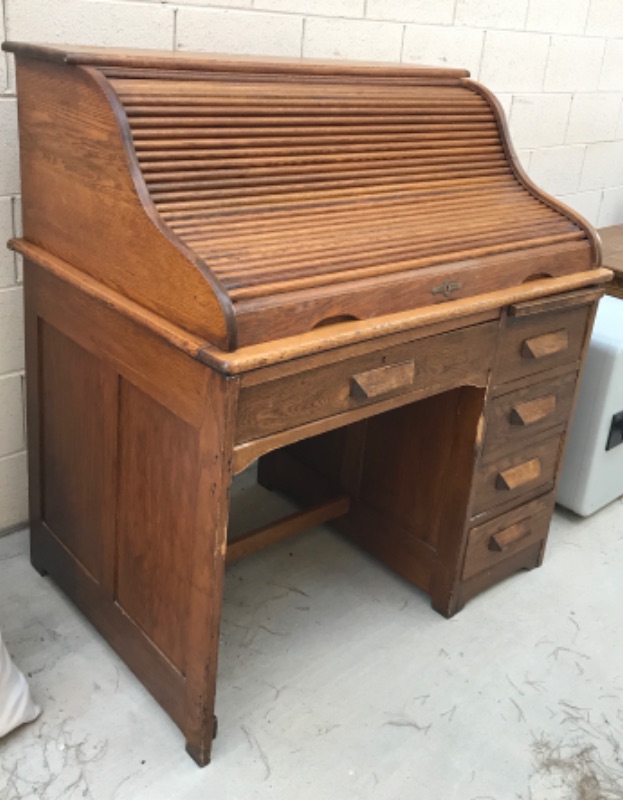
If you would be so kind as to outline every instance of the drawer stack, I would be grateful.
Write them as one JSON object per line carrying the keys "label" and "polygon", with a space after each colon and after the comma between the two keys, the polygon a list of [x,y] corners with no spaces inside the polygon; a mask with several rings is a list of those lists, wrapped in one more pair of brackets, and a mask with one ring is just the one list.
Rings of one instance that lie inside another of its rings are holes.
{"label": "drawer stack", "polygon": [[478,591],[519,569],[537,566],[541,562],[555,496],[554,490],[566,428],[573,402],[581,358],[593,306],[579,298],[580,306],[558,309],[536,304],[510,307],[503,320],[496,361],[488,394],[479,456],[473,482],[467,535],[457,602],[457,608]]}

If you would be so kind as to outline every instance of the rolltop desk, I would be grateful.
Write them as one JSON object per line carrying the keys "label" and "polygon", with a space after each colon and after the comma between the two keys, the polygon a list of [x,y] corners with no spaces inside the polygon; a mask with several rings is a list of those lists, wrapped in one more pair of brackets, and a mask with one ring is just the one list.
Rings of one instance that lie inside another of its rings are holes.
{"label": "rolltop desk", "polygon": [[[226,561],[325,521],[431,595],[434,608],[449,617],[476,593],[514,572],[541,564],[554,500],[554,486],[583,354],[607,270],[600,269],[599,239],[583,218],[534,186],[516,161],[499,105],[491,93],[459,69],[270,60],[7,43],[16,57],[24,232],[11,246],[24,256],[32,564],[63,588],[180,726],[190,754],[201,766],[209,761],[215,724],[214,703],[223,578]],[[295,499],[302,511],[234,542],[226,541],[231,478],[258,459],[260,483]]]}

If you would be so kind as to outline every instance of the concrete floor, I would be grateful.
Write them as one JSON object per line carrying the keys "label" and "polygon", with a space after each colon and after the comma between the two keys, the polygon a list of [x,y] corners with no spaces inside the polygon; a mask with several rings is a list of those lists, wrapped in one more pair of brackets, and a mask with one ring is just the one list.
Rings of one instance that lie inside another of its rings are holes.
{"label": "concrete floor", "polygon": [[[623,503],[616,502],[586,521],[557,511],[543,568],[515,576],[470,602],[456,618],[447,621],[432,611],[427,597],[323,527],[233,565],[227,572],[217,705],[219,728],[211,765],[200,771],[185,753],[181,734],[112,651],[48,579],[41,579],[28,564],[26,532],[0,539],[0,625],[13,658],[30,677],[33,694],[44,710],[40,719],[0,742],[0,800],[92,798],[96,800],[253,800],[257,798],[296,800],[609,800],[623,796]],[[239,516],[268,513],[278,500],[247,482],[238,488]]]}

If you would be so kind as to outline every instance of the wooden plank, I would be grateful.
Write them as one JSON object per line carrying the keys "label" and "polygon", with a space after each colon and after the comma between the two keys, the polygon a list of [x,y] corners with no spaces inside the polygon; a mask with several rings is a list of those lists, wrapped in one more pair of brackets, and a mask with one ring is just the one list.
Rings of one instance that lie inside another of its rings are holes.
{"label": "wooden plank", "polygon": [[249,71],[256,73],[262,70],[302,75],[311,74],[331,74],[338,72],[347,75],[363,76],[422,77],[458,78],[469,75],[469,71],[462,69],[408,65],[395,65],[347,61],[341,62],[305,59],[300,61],[276,57],[252,57],[221,55],[211,56],[204,53],[189,53],[125,48],[111,48],[91,46],[68,46],[38,45],[22,42],[4,42],[2,50],[33,58],[71,64],[98,64],[104,66],[118,65],[125,68],[142,67],[154,69],[161,68],[185,70],[206,70]]}
{"label": "wooden plank", "polygon": [[612,271],[605,269],[594,269],[547,279],[542,279],[453,301],[442,305],[408,310],[404,312],[380,315],[373,319],[341,322],[328,328],[320,328],[307,333],[247,346],[233,353],[224,353],[211,346],[204,348],[198,356],[202,361],[230,374],[235,374],[261,368],[322,351],[336,349],[348,344],[375,339],[388,334],[422,327],[442,320],[459,319],[464,316],[493,309],[499,309],[510,303],[558,294],[581,287],[602,284],[612,279]]}
{"label": "wooden plank", "polygon": [[508,313],[509,317],[522,317],[540,313],[551,313],[556,311],[581,305],[587,305],[600,298],[603,293],[601,289],[591,289],[568,293],[561,297],[554,296],[541,298],[525,302],[511,304],[508,309]]}
{"label": "wooden plank", "polygon": [[259,550],[295,535],[303,531],[317,526],[348,513],[350,505],[350,499],[347,495],[343,495],[315,506],[310,509],[295,513],[273,523],[268,524],[256,530],[250,532],[229,543],[227,547],[226,562],[230,563]]}

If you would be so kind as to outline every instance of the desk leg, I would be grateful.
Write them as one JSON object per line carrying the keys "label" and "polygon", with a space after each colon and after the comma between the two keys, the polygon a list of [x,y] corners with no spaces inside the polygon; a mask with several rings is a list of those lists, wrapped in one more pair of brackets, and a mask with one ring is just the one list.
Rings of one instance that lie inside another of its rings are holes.
{"label": "desk leg", "polygon": [[201,468],[196,509],[190,583],[189,614],[186,647],[187,660],[184,734],[186,738],[186,750],[199,766],[209,764],[212,742],[216,735],[217,720],[214,714],[219,637],[225,560],[227,544],[227,532],[231,475],[231,452],[228,446],[234,420],[235,393],[226,380],[210,373],[209,403],[200,435],[200,458]]}

